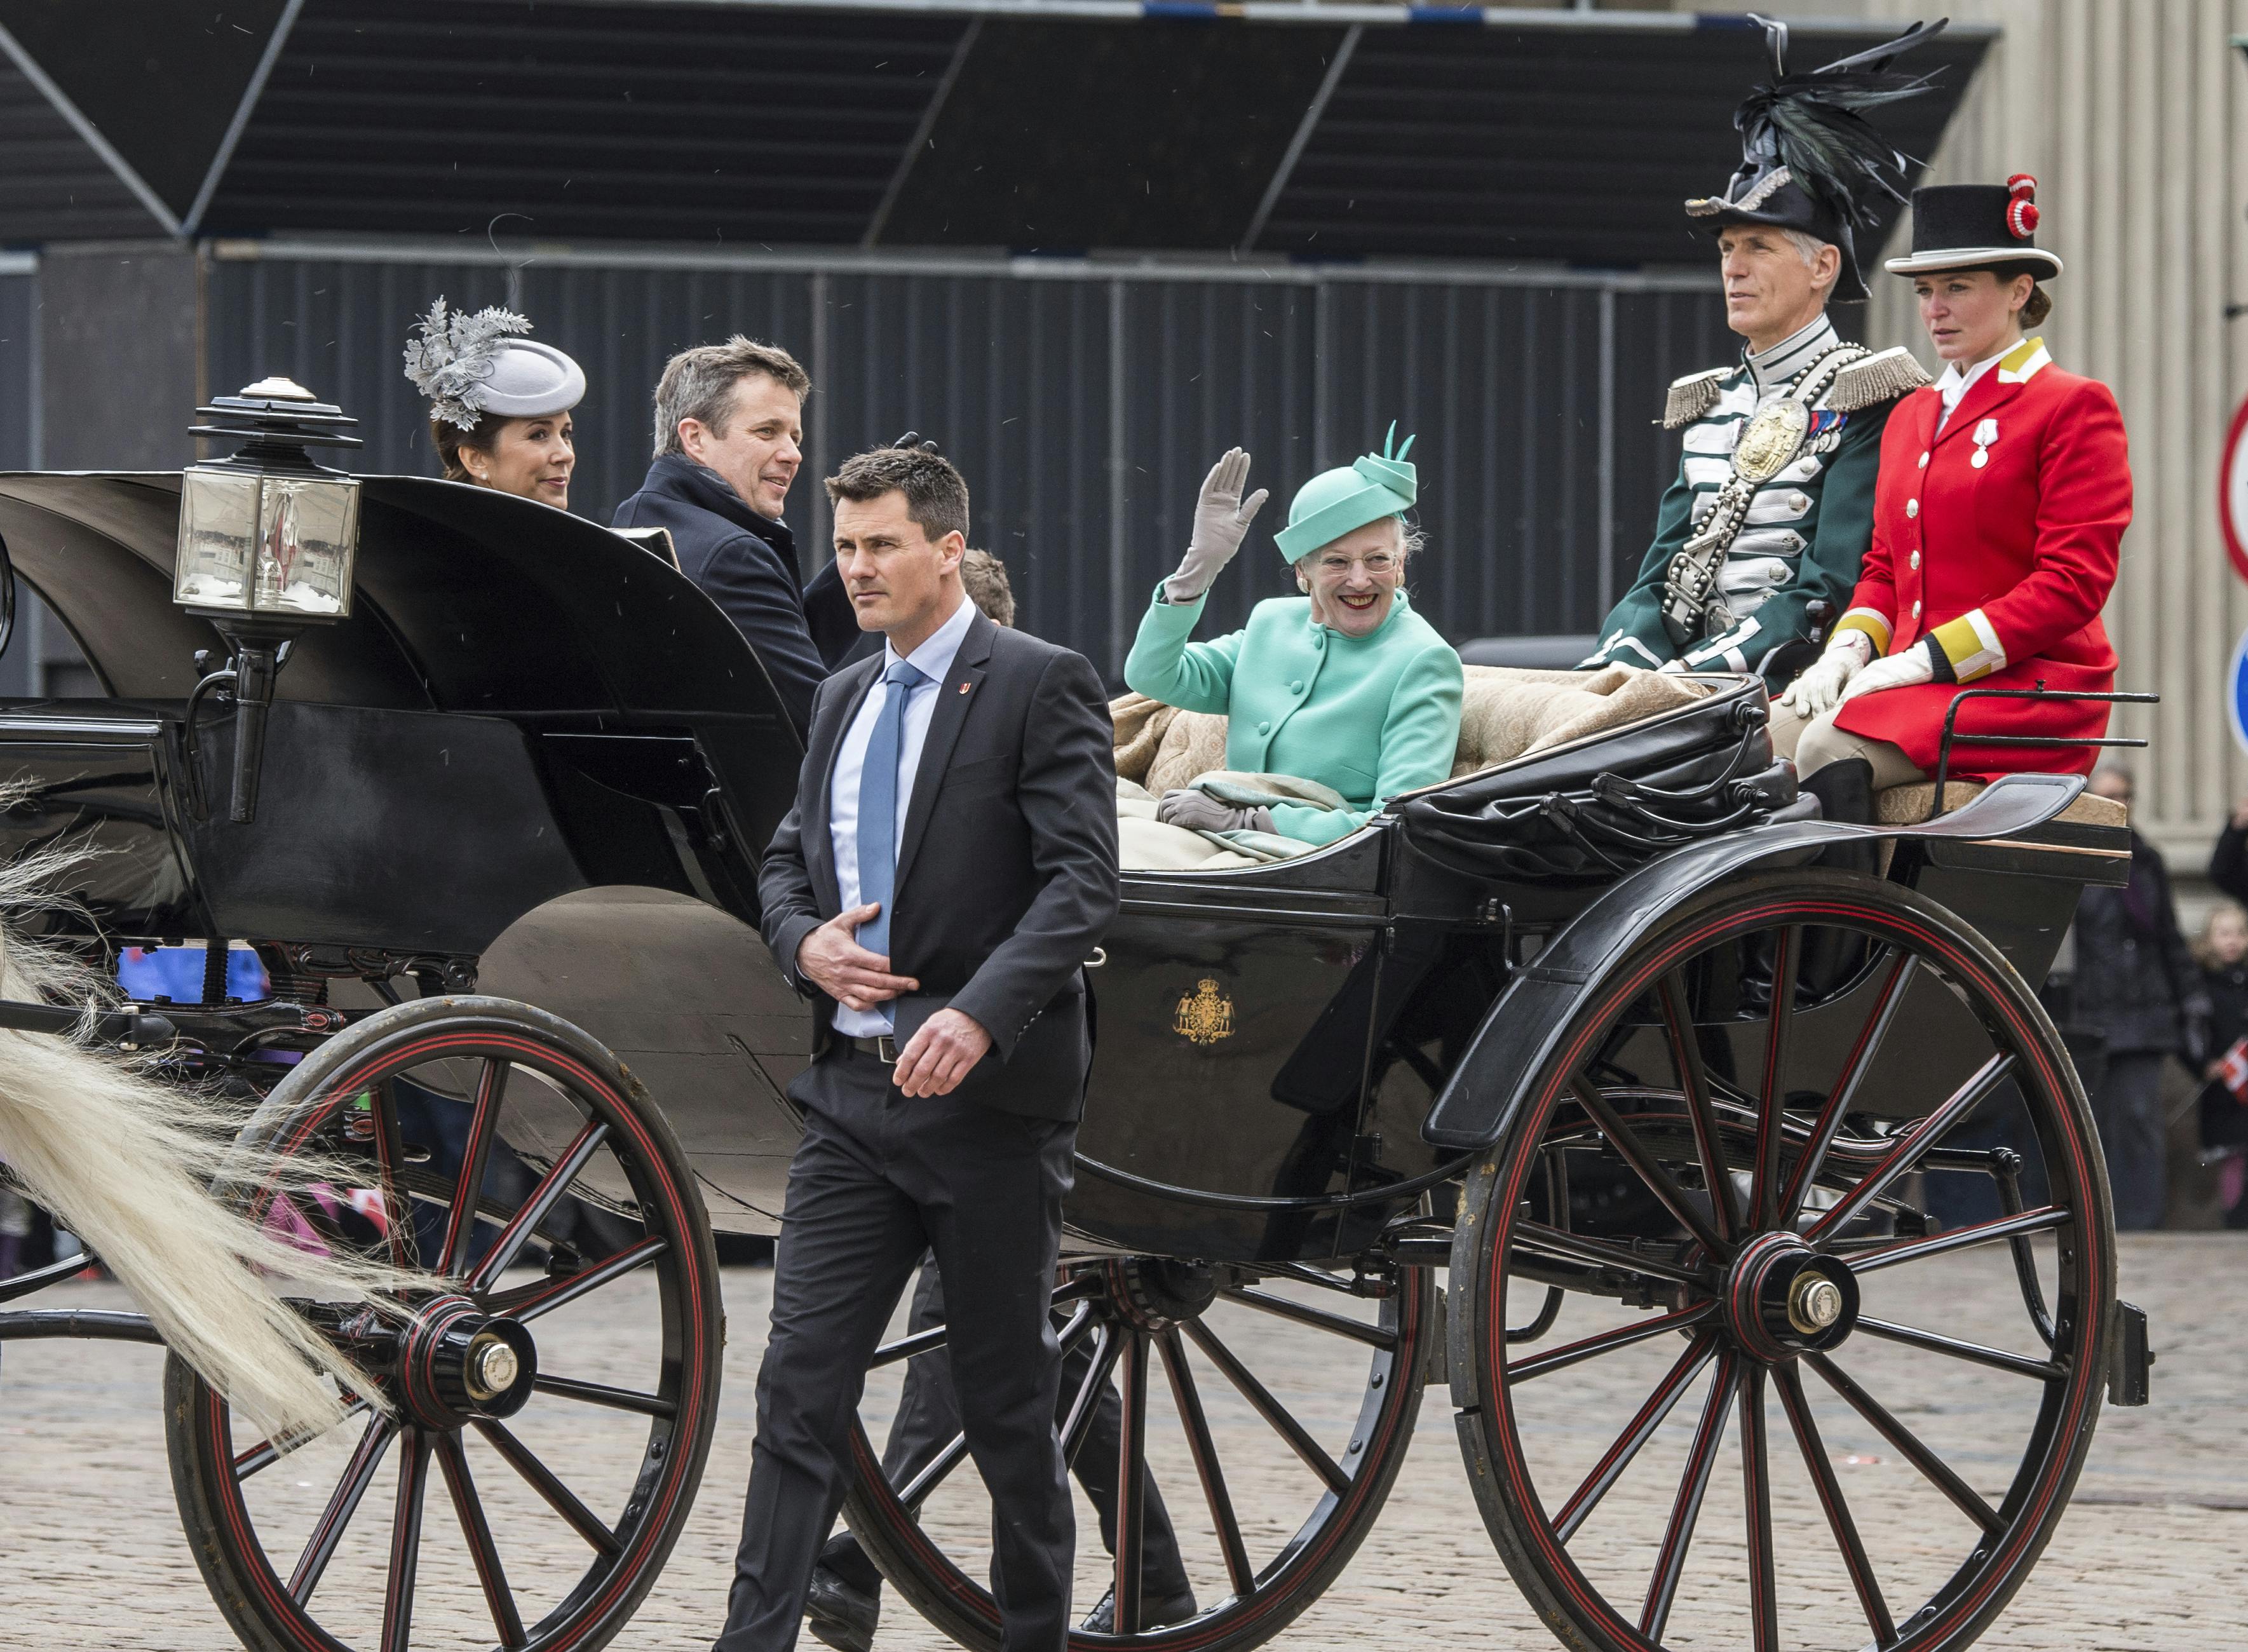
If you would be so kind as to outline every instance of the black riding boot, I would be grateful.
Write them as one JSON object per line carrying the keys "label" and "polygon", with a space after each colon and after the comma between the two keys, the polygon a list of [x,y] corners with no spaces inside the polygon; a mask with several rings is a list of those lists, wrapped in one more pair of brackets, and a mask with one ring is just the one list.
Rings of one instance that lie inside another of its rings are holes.
{"label": "black riding boot", "polygon": [[[1871,762],[1861,757],[1830,763],[1800,779],[1799,788],[1819,799],[1823,819],[1832,821],[1871,825],[1874,819]],[[1853,839],[1829,845],[1816,864],[1834,869],[1878,874],[1880,846],[1877,840]]]}

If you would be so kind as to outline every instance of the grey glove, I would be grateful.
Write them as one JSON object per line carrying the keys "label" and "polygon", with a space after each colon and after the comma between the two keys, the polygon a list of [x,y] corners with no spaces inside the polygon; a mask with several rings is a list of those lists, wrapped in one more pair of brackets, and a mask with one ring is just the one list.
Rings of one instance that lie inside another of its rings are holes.
{"label": "grey glove", "polygon": [[1272,833],[1275,826],[1269,809],[1228,806],[1197,790],[1184,789],[1167,792],[1159,801],[1156,818],[1162,822],[1190,830],[1213,832],[1249,829]]}
{"label": "grey glove", "polygon": [[1242,494],[1251,465],[1251,455],[1237,448],[1228,450],[1209,473],[1198,496],[1189,545],[1179,569],[1164,582],[1164,600],[1170,604],[1191,603],[1204,594],[1227,563],[1236,555],[1255,516],[1269,497],[1269,491],[1261,489],[1244,500]]}

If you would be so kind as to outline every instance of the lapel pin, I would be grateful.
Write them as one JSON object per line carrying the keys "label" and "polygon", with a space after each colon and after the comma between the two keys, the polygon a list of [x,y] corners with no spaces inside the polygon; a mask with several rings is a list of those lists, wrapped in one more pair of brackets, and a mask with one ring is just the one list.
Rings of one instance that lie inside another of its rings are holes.
{"label": "lapel pin", "polygon": [[963,695],[968,694],[971,690],[972,683],[969,682],[963,682],[959,685],[958,692]]}

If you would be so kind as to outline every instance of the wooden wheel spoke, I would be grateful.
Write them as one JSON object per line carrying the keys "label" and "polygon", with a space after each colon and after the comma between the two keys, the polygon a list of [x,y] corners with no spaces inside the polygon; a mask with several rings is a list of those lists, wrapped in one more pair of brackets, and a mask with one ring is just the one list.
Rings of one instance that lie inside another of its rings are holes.
{"label": "wooden wheel spoke", "polygon": [[1813,1224],[1804,1237],[1816,1249],[1826,1250],[1851,1221],[1917,1163],[1921,1157],[2010,1077],[2017,1060],[2010,1052],[1994,1055],[1949,1099],[1900,1136],[1851,1191]]}
{"label": "wooden wheel spoke", "polygon": [[1227,1287],[1217,1292],[1223,1299],[1385,1350],[1395,1348],[1397,1340],[1395,1333],[1377,1325],[1368,1324],[1248,1288]]}
{"label": "wooden wheel spoke", "polygon": [[438,1270],[449,1278],[457,1278],[465,1267],[475,1230],[476,1217],[492,1145],[497,1137],[511,1064],[496,1058],[486,1058],[476,1085],[474,1105],[452,1204],[449,1210]]}
{"label": "wooden wheel spoke", "polygon": [[1952,1338],[1919,1328],[1862,1316],[1856,1321],[1857,1331],[1888,1340],[2045,1381],[2060,1381],[2069,1374],[2066,1367],[2053,1361],[2032,1358]]}
{"label": "wooden wheel spoke", "polygon": [[1751,1622],[1751,1652],[1780,1652],[1765,1403],[1765,1373],[1762,1368],[1750,1368],[1740,1390],[1739,1401]]}
{"label": "wooden wheel spoke", "polygon": [[1652,1641],[1661,1641],[1683,1576],[1685,1560],[1740,1381],[1740,1356],[1729,1353],[1721,1356],[1676,1494],[1641,1618],[1640,1632]]}
{"label": "wooden wheel spoke", "polygon": [[1141,1333],[1127,1331],[1127,1346],[1121,1361],[1122,1397],[1115,1495],[1114,1634],[1129,1636],[1139,1633],[1141,1612],[1145,1511],[1147,1500],[1146,1464],[1147,1395],[1148,1337]]}
{"label": "wooden wheel spoke", "polygon": [[527,1645],[524,1628],[470,1472],[461,1436],[449,1431],[436,1437],[436,1454],[463,1537],[466,1541],[502,1648],[511,1652]]}
{"label": "wooden wheel spoke", "polygon": [[540,1372],[532,1379],[534,1390],[564,1399],[655,1417],[671,1417],[676,1414],[676,1403],[664,1397]]}
{"label": "wooden wheel spoke", "polygon": [[1199,1319],[1185,1323],[1185,1333],[1312,1470],[1340,1498],[1349,1490],[1352,1477]]}
{"label": "wooden wheel spoke", "polygon": [[2075,1220],[2073,1210],[2049,1205],[1952,1230],[1934,1236],[1850,1254],[1849,1262],[1853,1273],[1861,1273],[1964,1249],[2065,1226]]}
{"label": "wooden wheel spoke", "polygon": [[590,1121],[534,1189],[530,1196],[505,1226],[490,1251],[470,1276],[468,1283],[472,1290],[486,1290],[514,1260],[531,1235],[610,1133],[607,1123]]}
{"label": "wooden wheel spoke", "polygon": [[1638,1323],[1593,1335],[1518,1362],[1510,1361],[1505,1370],[1509,1383],[1526,1381],[1565,1368],[1665,1333],[1684,1330],[1714,1313],[1717,1304],[1706,1301],[1686,1309],[1663,1313]]}
{"label": "wooden wheel spoke", "polygon": [[1730,1240],[1738,1225],[1730,1172],[1710,1098],[1710,1093],[1682,974],[1675,970],[1662,977],[1657,991],[1666,1032],[1711,1203],[1715,1228],[1719,1238]]}
{"label": "wooden wheel spoke", "polygon": [[1706,1329],[1696,1335],[1638,1412],[1564,1505],[1552,1524],[1558,1539],[1565,1545],[1585,1521],[1677,1402],[1697,1374],[1716,1354],[1716,1336]]}
{"label": "wooden wheel spoke", "polygon": [[1751,1230],[1765,1230],[1777,1225],[1780,1202],[1780,1148],[1784,1136],[1786,1058],[1793,1019],[1797,964],[1801,953],[1802,929],[1792,924],[1780,929],[1772,940],[1772,1000],[1756,1139],[1756,1154],[1749,1203]]}
{"label": "wooden wheel spoke", "polygon": [[1073,1467],[1095,1419],[1097,1409],[1121,1350],[1120,1336],[1112,1326],[1105,1323],[1097,1327],[1094,1354],[1066,1420],[1062,1436],[1065,1463]]}
{"label": "wooden wheel spoke", "polygon": [[1207,1419],[1180,1334],[1175,1326],[1163,1331],[1157,1344],[1226,1566],[1229,1580],[1237,1599],[1246,1600],[1255,1592],[1255,1579]]}
{"label": "wooden wheel spoke", "polygon": [[958,1434],[921,1468],[897,1494],[901,1503],[909,1510],[915,1510],[954,1470],[968,1458],[969,1450],[965,1434]]}
{"label": "wooden wheel spoke", "polygon": [[1862,1025],[1833,1086],[1818,1114],[1808,1141],[1780,1197],[1775,1225],[1792,1224],[1868,1071],[1894,1019],[1919,963],[1916,956],[1890,949],[1895,955],[1871,1013]]}
{"label": "wooden wheel spoke", "polygon": [[1583,1236],[1523,1219],[1513,1224],[1510,1236],[1515,1247],[1554,1258],[1667,1279],[1694,1285],[1704,1285],[1707,1276],[1704,1271],[1635,1251],[1613,1242]]}
{"label": "wooden wheel spoke", "polygon": [[1811,1368],[1941,1491],[1987,1533],[1995,1534],[2005,1529],[2005,1519],[1924,1443],[1824,1354],[1806,1355]]}
{"label": "wooden wheel spoke", "polygon": [[474,1425],[515,1471],[598,1552],[607,1557],[620,1553],[622,1546],[613,1532],[601,1523],[524,1443],[500,1422],[479,1419]]}
{"label": "wooden wheel spoke", "polygon": [[291,1597],[302,1606],[314,1592],[348,1524],[359,1506],[398,1428],[387,1418],[372,1418],[341,1478],[308,1539],[286,1586]]}
{"label": "wooden wheel spoke", "polygon": [[1729,1258],[1733,1247],[1720,1237],[1628,1121],[1588,1080],[1580,1075],[1572,1080],[1572,1094],[1628,1165],[1670,1214],[1704,1250],[1714,1257]]}
{"label": "wooden wheel spoke", "polygon": [[413,1614],[428,1467],[431,1449],[429,1434],[422,1429],[408,1429],[401,1451],[391,1544],[386,1579],[381,1637],[384,1652],[411,1652]]}
{"label": "wooden wheel spoke", "polygon": [[1810,1410],[1798,1373],[1791,1366],[1777,1367],[1772,1371],[1799,1450],[1878,1648],[1892,1647],[1896,1639],[1896,1629]]}
{"label": "wooden wheel spoke", "polygon": [[[308,1435],[283,1445],[270,1439],[234,1456],[232,1467],[237,1484],[252,1477],[315,1436]],[[365,1398],[353,1400],[343,1413],[343,1421],[364,1414],[371,1409]]]}
{"label": "wooden wheel spoke", "polygon": [[668,1240],[653,1236],[617,1252],[598,1263],[564,1277],[491,1295],[483,1305],[491,1315],[526,1322],[555,1311],[635,1271],[668,1252]]}
{"label": "wooden wheel spoke", "polygon": [[419,1248],[412,1203],[403,1186],[404,1154],[393,1082],[387,1079],[374,1086],[368,1100],[385,1217],[387,1244],[392,1266],[410,1271],[419,1266]]}

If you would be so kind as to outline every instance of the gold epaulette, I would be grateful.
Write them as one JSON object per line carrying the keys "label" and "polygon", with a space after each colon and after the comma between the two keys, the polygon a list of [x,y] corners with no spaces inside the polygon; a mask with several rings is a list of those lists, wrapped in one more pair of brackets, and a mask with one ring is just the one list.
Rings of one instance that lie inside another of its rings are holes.
{"label": "gold epaulette", "polygon": [[1895,346],[1854,362],[1841,368],[1821,403],[1826,408],[1847,414],[1895,399],[1935,381],[1907,348]]}
{"label": "gold epaulette", "polygon": [[1670,383],[1662,422],[1666,429],[1677,429],[1703,417],[1719,399],[1721,381],[1737,369],[1730,367],[1717,367],[1679,378]]}

